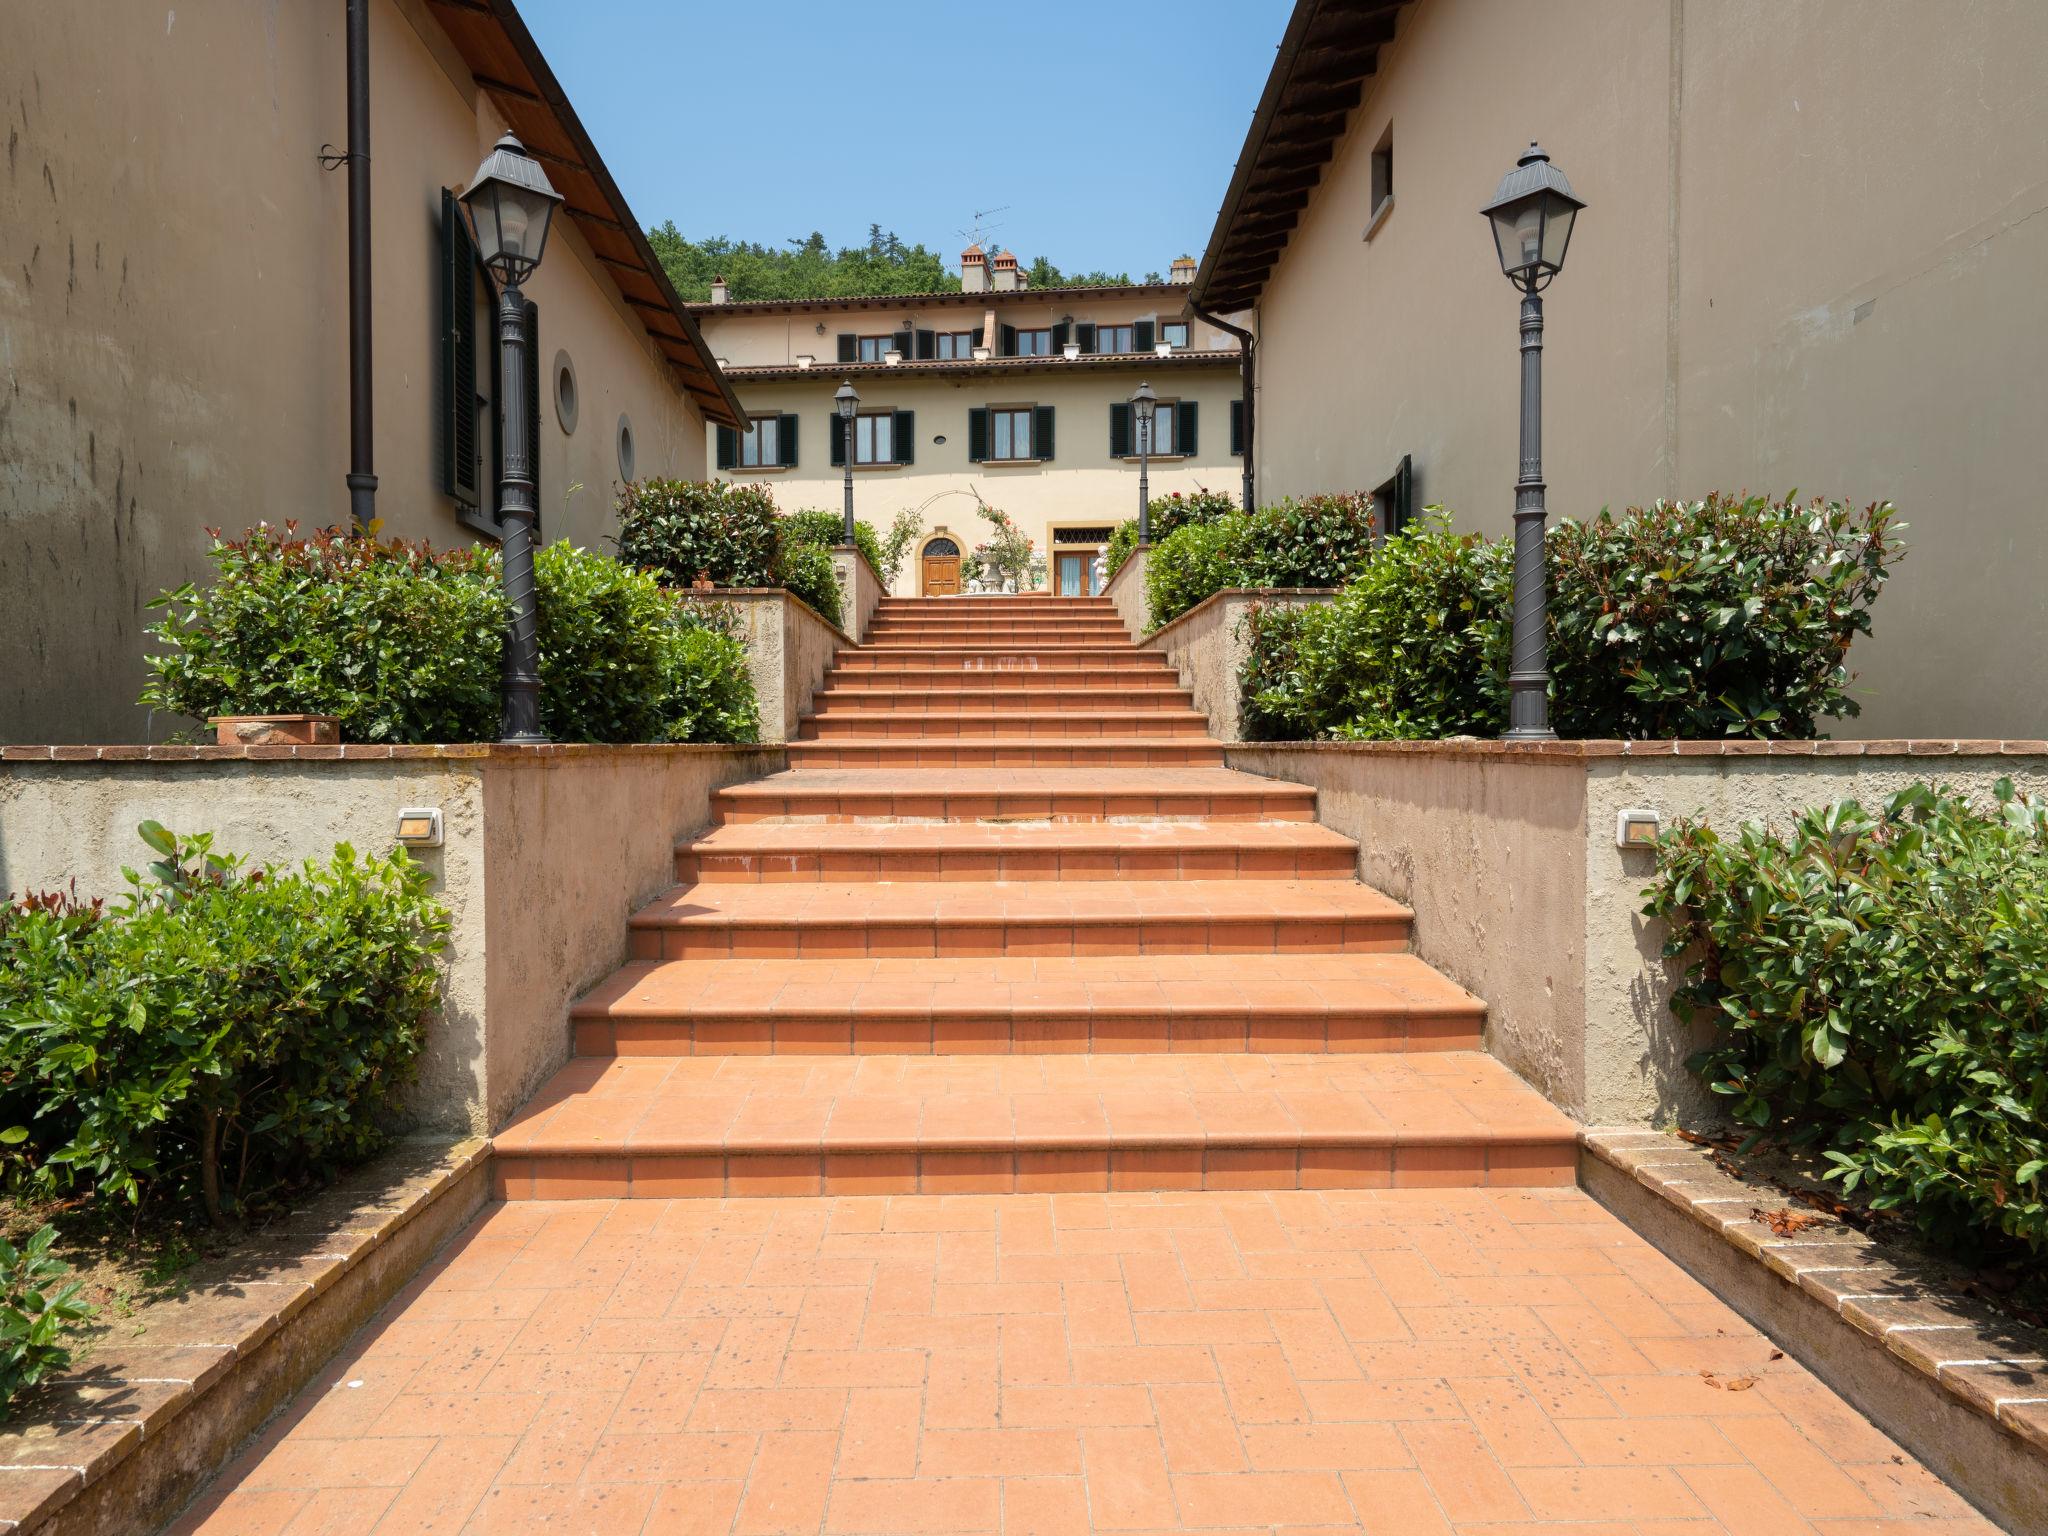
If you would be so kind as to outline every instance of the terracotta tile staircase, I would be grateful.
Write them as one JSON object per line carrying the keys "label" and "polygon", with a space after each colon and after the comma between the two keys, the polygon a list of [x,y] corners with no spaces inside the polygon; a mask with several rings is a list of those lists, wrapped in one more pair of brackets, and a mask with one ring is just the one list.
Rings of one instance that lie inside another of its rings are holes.
{"label": "terracotta tile staircase", "polygon": [[1357,845],[1314,821],[1312,790],[1230,771],[1164,658],[1137,650],[1105,599],[884,599],[867,644],[841,652],[782,774],[718,792],[714,827],[676,848],[677,887],[631,918],[631,962],[572,1009],[576,1056],[496,1139],[498,1189],[506,1198],[1556,1184],[1572,1181],[1576,1128],[1479,1048],[1483,1005],[1408,952],[1410,912],[1355,880]]}

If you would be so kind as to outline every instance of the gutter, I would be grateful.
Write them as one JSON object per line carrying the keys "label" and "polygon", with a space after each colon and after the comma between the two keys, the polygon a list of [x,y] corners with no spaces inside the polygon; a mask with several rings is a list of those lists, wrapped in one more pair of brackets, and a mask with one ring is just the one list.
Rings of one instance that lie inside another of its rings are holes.
{"label": "gutter", "polygon": [[1242,407],[1241,503],[1247,514],[1255,510],[1255,412],[1257,339],[1255,333],[1222,319],[1191,297],[1188,306],[1191,313],[1211,325],[1236,337],[1240,343]]}
{"label": "gutter", "polygon": [[350,390],[350,468],[346,477],[353,527],[368,534],[375,519],[375,495],[378,483],[374,468],[372,333],[372,276],[368,0],[346,0],[346,36],[348,267],[348,319]]}

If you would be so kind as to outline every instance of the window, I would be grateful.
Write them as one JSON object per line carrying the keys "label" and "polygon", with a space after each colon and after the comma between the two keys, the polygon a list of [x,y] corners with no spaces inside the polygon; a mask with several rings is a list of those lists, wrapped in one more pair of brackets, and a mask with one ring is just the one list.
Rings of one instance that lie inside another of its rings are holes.
{"label": "window", "polygon": [[780,416],[755,417],[739,441],[739,466],[747,468],[780,465]]}
{"label": "window", "polygon": [[1135,350],[1135,329],[1131,324],[1118,325],[1099,325],[1096,329],[1096,351],[1100,354],[1117,354],[1130,353]]}
{"label": "window", "polygon": [[970,331],[937,333],[935,357],[940,360],[967,360],[971,357],[974,333]]}
{"label": "window", "polygon": [[1026,407],[994,409],[990,411],[991,446],[988,457],[995,461],[1033,459],[1035,455],[1033,451],[1033,411]]}
{"label": "window", "polygon": [[1369,240],[1376,233],[1390,211],[1394,201],[1392,131],[1389,123],[1370,159],[1372,213],[1364,236]]}
{"label": "window", "polygon": [[878,363],[884,361],[884,354],[898,344],[894,335],[882,335],[880,336],[862,336],[858,338],[857,360],[864,363]]}
{"label": "window", "polygon": [[1155,410],[1150,451],[1152,456],[1164,456],[1176,453],[1175,441],[1176,435],[1175,427],[1178,410],[1177,402],[1160,399]]}
{"label": "window", "polygon": [[[1198,402],[1159,400],[1156,407],[1148,453],[1150,457],[1193,456],[1198,450]],[[1137,457],[1140,451],[1139,430],[1131,406],[1126,402],[1116,402],[1110,406],[1110,455],[1119,459]]]}
{"label": "window", "polygon": [[1015,332],[1015,356],[1050,356],[1053,352],[1053,331],[1049,328],[1039,329],[1020,329]]}
{"label": "window", "polygon": [[860,413],[855,422],[855,464],[884,464],[896,462],[893,443],[894,412],[889,412]]}
{"label": "window", "polygon": [[1160,340],[1178,349],[1186,349],[1190,344],[1190,325],[1185,322],[1163,322],[1160,328]]}

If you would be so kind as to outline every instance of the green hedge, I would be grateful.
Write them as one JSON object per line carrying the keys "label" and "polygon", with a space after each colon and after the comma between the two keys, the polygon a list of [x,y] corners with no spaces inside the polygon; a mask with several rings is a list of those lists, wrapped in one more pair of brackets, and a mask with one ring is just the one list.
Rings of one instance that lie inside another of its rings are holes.
{"label": "green hedge", "polygon": [[1151,624],[1162,625],[1218,591],[1232,587],[1339,587],[1363,572],[1372,555],[1374,525],[1371,498],[1362,494],[1337,494],[1285,500],[1247,515],[1233,510],[1184,522],[1155,545],[1145,569]]}
{"label": "green hedge", "polygon": [[[785,587],[835,624],[842,623],[841,602],[828,551],[843,535],[843,517],[814,509],[781,516],[768,487],[723,481],[646,480],[625,486],[618,504],[620,531],[616,541],[620,557],[631,565],[657,571],[669,585],[686,589],[702,576],[720,587]],[[873,528],[856,523],[856,543],[880,569],[881,548]]]}
{"label": "green hedge", "polygon": [[[1871,610],[1902,550],[1893,507],[1716,496],[1554,525],[1547,538],[1553,720],[1560,735],[1579,738],[1812,737],[1824,719],[1856,715],[1846,658],[1853,639],[1871,629]],[[1241,677],[1249,729],[1260,738],[1494,736],[1504,730],[1512,584],[1512,542],[1457,534],[1438,508],[1383,545],[1372,566],[1332,605],[1297,613],[1267,612],[1251,621],[1251,653]]]}
{"label": "green hedge", "polygon": [[[829,549],[843,545],[844,525],[843,513],[817,509],[803,509],[784,515],[782,524],[784,541],[815,545]],[[885,569],[885,555],[875,526],[863,520],[856,520],[854,544],[880,575]]]}
{"label": "green hedge", "polygon": [[1682,823],[1660,840],[1658,876],[1644,911],[1668,922],[1666,953],[1688,961],[1673,1007],[1682,1019],[1711,1021],[1718,1037],[1690,1063],[1739,1123],[1824,1148],[1835,1177],[1882,1209],[1901,1208],[1932,1238],[1967,1249],[2022,1244],[2037,1258],[2048,1256],[2048,807],[2000,782],[1989,805],[1920,784],[1897,794],[1875,813],[1850,800],[1805,813],[1786,836],[1749,823],[1728,839],[1706,826]]}
{"label": "green hedge", "polygon": [[[216,715],[308,712],[337,715],[344,741],[408,743],[491,740],[498,736],[506,611],[495,549],[433,550],[423,543],[321,533],[301,540],[288,523],[282,531],[260,526],[238,541],[216,540],[210,554],[216,579],[205,588],[189,584],[154,600],[166,612],[150,633],[166,652],[152,657],[143,703],[199,720]],[[543,727],[558,741],[755,740],[751,687],[743,646],[729,634],[711,633],[649,574],[560,542],[537,552],[536,573]]]}
{"label": "green hedge", "polygon": [[[1194,493],[1171,492],[1148,501],[1147,512],[1153,544],[1157,545],[1179,529],[1192,523],[1208,523],[1239,512],[1241,508],[1235,497],[1199,487]],[[1106,577],[1113,577],[1137,547],[1138,521],[1129,518],[1114,529],[1105,550]]]}
{"label": "green hedge", "polygon": [[372,1152],[412,1075],[440,992],[435,960],[447,941],[448,917],[431,895],[432,877],[401,850],[365,859],[341,844],[330,861],[293,871],[257,870],[212,849],[209,836],[181,837],[147,821],[140,834],[159,858],[111,910],[43,897],[0,906],[0,1085],[8,1141],[26,1150],[36,1181],[51,1195],[74,1190],[104,1202],[195,1204],[217,1221],[331,1172]]}

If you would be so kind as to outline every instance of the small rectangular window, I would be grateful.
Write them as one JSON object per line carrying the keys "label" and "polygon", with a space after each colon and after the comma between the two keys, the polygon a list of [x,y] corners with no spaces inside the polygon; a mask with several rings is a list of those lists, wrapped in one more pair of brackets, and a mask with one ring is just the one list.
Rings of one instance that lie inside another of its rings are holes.
{"label": "small rectangular window", "polygon": [[1371,158],[1370,170],[1372,211],[1365,235],[1368,240],[1374,235],[1391,209],[1394,197],[1392,131],[1389,123]]}
{"label": "small rectangular window", "polygon": [[968,331],[938,333],[935,340],[937,360],[967,360],[971,357],[973,342],[973,333]]}
{"label": "small rectangular window", "polygon": [[893,444],[894,412],[889,412],[863,413],[857,417],[855,425],[856,464],[886,464],[896,462]]}
{"label": "small rectangular window", "polygon": [[1135,351],[1134,327],[1129,324],[1117,325],[1099,325],[1097,329],[1097,352],[1101,354],[1126,354]]}
{"label": "small rectangular window", "polygon": [[990,410],[990,461],[1032,460],[1036,457],[1033,440],[1033,410],[1029,407],[997,408]]}
{"label": "small rectangular window", "polygon": [[1162,322],[1160,329],[1160,340],[1178,349],[1186,349],[1190,344],[1190,325],[1185,322]]}
{"label": "small rectangular window", "polygon": [[866,363],[879,363],[884,361],[884,354],[897,345],[897,338],[891,334],[879,336],[862,336],[858,338],[858,361]]}
{"label": "small rectangular window", "polygon": [[1049,356],[1053,353],[1052,332],[1050,328],[1025,330],[1020,329],[1015,332],[1016,345],[1015,356]]}
{"label": "small rectangular window", "polygon": [[[1169,456],[1175,454],[1175,421],[1177,402],[1160,399],[1155,408],[1150,439],[1145,449],[1152,456]],[[1142,423],[1134,423],[1134,432],[1140,439],[1144,431]],[[1134,437],[1133,452],[1141,445]]]}
{"label": "small rectangular window", "polygon": [[779,466],[781,462],[779,439],[779,416],[753,418],[740,440],[740,466],[748,468]]}

